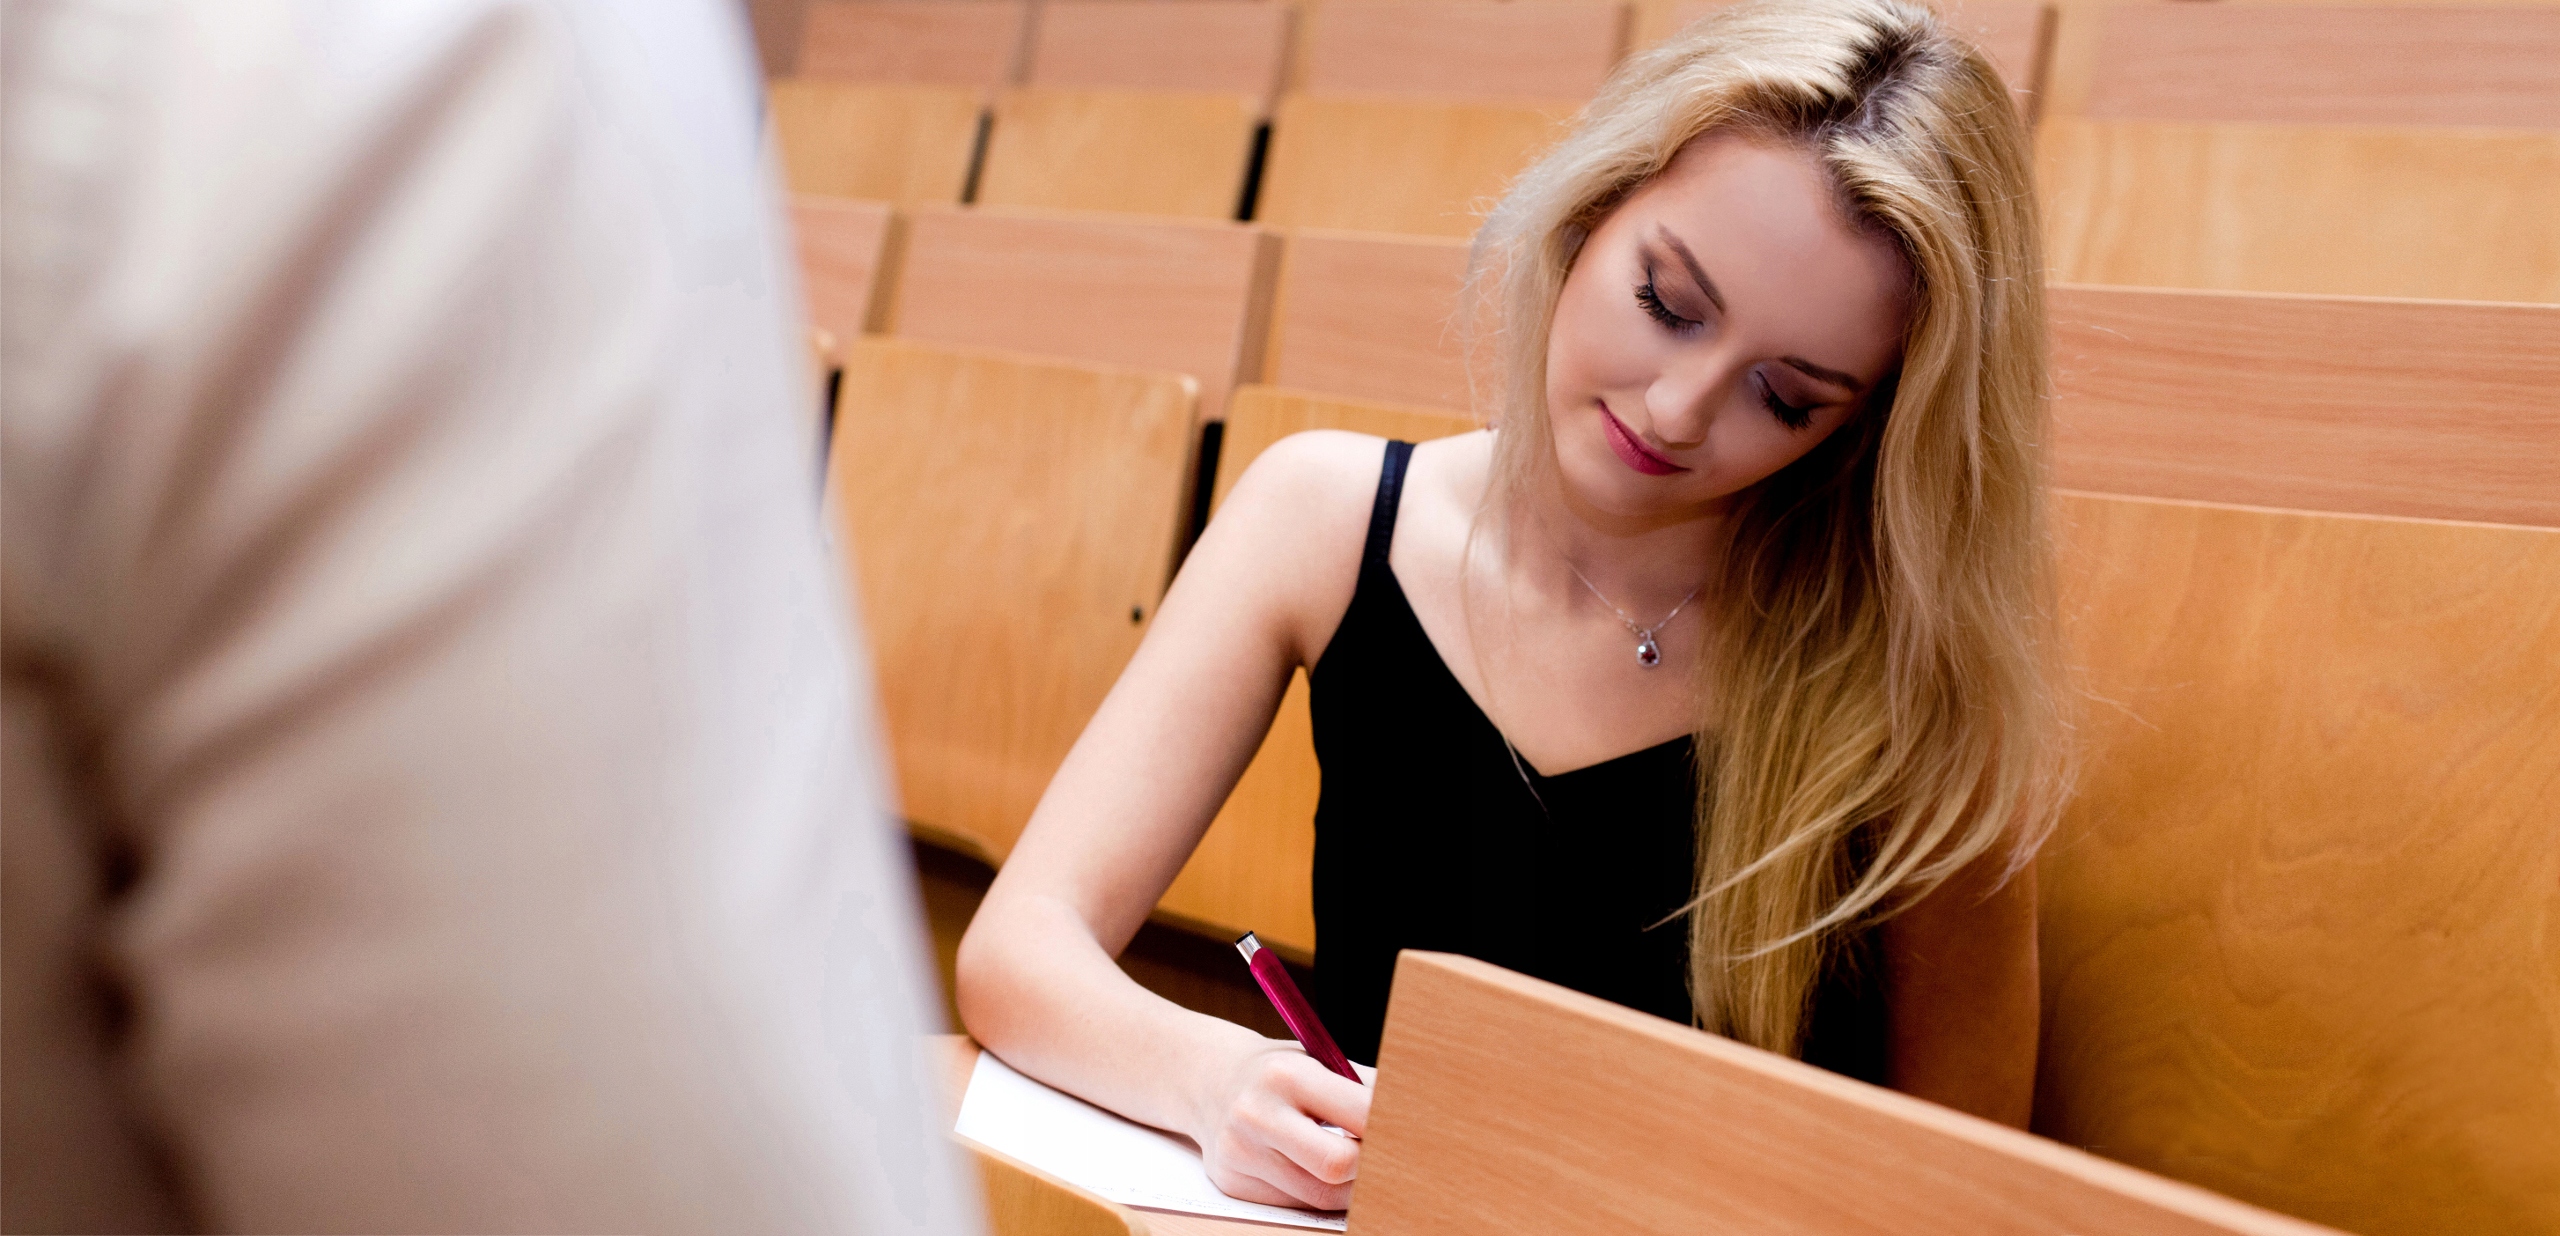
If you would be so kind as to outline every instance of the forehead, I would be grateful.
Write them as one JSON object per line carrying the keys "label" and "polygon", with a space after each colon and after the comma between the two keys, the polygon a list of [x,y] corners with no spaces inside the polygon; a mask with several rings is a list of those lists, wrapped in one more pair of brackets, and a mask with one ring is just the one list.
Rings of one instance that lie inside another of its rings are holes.
{"label": "forehead", "polygon": [[1849,219],[1833,177],[1806,147],[1724,131],[1694,140],[1659,174],[1632,194],[1602,226],[1628,242],[1659,245],[1664,232],[1686,245],[1718,286],[1735,330],[1827,340],[1839,366],[1871,379],[1891,364],[1901,336],[1909,281],[1907,266],[1889,237]]}

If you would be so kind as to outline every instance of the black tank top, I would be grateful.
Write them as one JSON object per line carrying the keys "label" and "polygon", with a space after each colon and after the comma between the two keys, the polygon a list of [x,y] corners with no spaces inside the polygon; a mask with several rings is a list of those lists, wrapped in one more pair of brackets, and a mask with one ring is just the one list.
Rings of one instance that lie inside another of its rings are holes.
{"label": "black tank top", "polygon": [[[1318,1010],[1347,1055],[1374,1063],[1397,952],[1408,947],[1467,955],[1685,1024],[1692,1020],[1687,988],[1687,920],[1672,916],[1693,893],[1697,761],[1693,741],[1685,737],[1551,777],[1516,759],[1504,737],[1455,678],[1419,623],[1388,561],[1410,443],[1388,443],[1354,598],[1310,677],[1311,721],[1321,777],[1312,883],[1319,944],[1314,977]],[[1871,1081],[1882,1075],[1882,1007],[1867,965],[1846,965],[1817,993],[1805,1059]]]}

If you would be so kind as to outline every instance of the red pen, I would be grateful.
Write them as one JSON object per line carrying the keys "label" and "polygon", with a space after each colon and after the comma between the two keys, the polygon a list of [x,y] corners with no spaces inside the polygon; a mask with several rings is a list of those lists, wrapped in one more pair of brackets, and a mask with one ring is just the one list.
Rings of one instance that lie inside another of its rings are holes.
{"label": "red pen", "polygon": [[1248,931],[1236,943],[1257,983],[1308,1055],[1334,1072],[1359,1084],[1363,1080],[1326,1030],[1277,955],[1260,944],[1254,933]]}

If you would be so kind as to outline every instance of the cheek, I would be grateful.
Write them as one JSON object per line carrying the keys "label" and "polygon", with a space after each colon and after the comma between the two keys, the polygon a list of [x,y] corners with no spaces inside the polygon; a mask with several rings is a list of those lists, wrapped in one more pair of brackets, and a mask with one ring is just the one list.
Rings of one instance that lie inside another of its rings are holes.
{"label": "cheek", "polygon": [[1577,277],[1568,281],[1549,331],[1547,359],[1549,397],[1554,410],[1565,411],[1604,391],[1643,382],[1647,341],[1624,320],[1624,315],[1614,313],[1600,280]]}

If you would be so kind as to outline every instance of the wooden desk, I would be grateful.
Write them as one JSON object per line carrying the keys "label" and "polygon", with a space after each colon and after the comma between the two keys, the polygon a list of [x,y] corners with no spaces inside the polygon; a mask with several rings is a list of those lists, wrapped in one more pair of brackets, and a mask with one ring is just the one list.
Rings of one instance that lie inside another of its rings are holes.
{"label": "wooden desk", "polygon": [[[1272,1236],[1313,1230],[1241,1220],[1136,1209],[1150,1236]],[[935,1048],[943,1054],[946,1123],[956,1124],[960,1104],[981,1048],[965,1035],[933,1036]]]}

